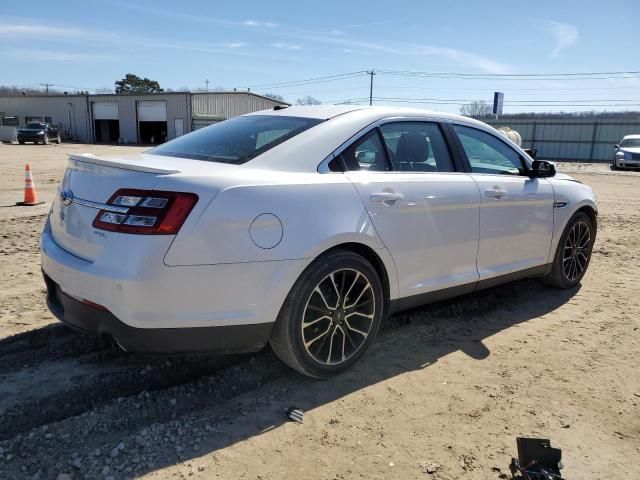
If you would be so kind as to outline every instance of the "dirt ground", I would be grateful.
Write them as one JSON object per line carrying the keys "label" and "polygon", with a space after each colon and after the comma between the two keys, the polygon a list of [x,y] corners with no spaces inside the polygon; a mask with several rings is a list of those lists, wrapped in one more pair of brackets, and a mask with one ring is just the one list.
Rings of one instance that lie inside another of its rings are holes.
{"label": "dirt ground", "polygon": [[[567,291],[552,290],[531,279],[393,316],[366,357],[354,370],[329,381],[310,381],[284,368],[268,350],[252,355],[217,357],[146,357],[125,354],[95,339],[76,333],[55,322],[44,305],[44,285],[39,272],[38,238],[69,152],[132,153],[139,148],[64,144],[60,146],[0,146],[0,478],[105,479],[131,478],[320,479],[389,478],[416,479],[507,479],[509,459],[516,454],[516,436],[546,437],[562,450],[566,479],[640,479],[640,173],[611,172],[605,164],[558,164],[560,169],[593,186],[600,200],[599,232],[590,268],[580,287]],[[22,196],[24,163],[31,163],[43,207],[13,207]],[[283,410],[291,405],[305,410],[304,424],[286,422]]]}

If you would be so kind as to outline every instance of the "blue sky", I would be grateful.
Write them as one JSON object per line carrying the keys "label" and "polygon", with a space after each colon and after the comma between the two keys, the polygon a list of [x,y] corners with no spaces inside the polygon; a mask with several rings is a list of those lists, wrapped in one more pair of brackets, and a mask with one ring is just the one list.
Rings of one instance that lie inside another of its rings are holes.
{"label": "blue sky", "polygon": [[[309,94],[325,102],[362,101],[369,93],[369,78],[362,72],[337,80],[284,86],[286,82],[375,69],[374,94],[377,104],[405,104],[455,112],[465,100],[491,100],[493,90],[505,91],[505,112],[640,108],[640,75],[619,75],[615,78],[589,79],[469,79],[435,78],[384,73],[390,71],[451,72],[490,74],[633,71],[640,70],[637,48],[640,43],[640,3],[636,1],[595,1],[569,2],[538,0],[534,2],[391,1],[334,1],[311,2],[275,0],[256,2],[170,1],[59,1],[54,3],[24,0],[17,2],[3,1],[0,17],[0,85],[31,85],[48,82],[63,90],[112,88],[114,82],[129,72],[158,80],[164,88],[204,88],[206,78],[210,88],[247,88],[259,93],[276,92],[290,101]],[[626,106],[596,107],[593,103],[614,103],[621,99]]]}

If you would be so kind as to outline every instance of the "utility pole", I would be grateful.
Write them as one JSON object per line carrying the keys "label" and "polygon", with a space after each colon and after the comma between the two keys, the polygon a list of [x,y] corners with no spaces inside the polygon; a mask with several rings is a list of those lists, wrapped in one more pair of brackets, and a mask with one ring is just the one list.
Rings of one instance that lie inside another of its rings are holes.
{"label": "utility pole", "polygon": [[369,75],[370,75],[370,89],[369,104],[371,107],[372,103],[373,85],[373,76],[375,75],[375,71],[373,69],[370,71],[365,72]]}
{"label": "utility pole", "polygon": [[52,84],[46,83],[42,83],[39,85],[47,87],[46,88],[46,95],[50,94],[49,93],[49,87],[54,85]]}
{"label": "utility pole", "polygon": [[205,79],[206,91],[209,91],[209,85],[210,81],[207,79]]}

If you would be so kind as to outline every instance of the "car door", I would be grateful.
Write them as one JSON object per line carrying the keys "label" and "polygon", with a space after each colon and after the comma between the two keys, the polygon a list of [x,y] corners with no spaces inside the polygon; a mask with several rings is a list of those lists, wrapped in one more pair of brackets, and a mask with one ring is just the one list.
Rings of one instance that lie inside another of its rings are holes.
{"label": "car door", "polygon": [[475,127],[453,123],[452,127],[456,134],[473,179],[477,182],[480,192],[480,235],[477,264],[481,281],[487,279],[548,264],[553,227],[554,192],[551,185],[546,179],[530,178],[527,174],[528,166],[520,153],[498,136]]}
{"label": "car door", "polygon": [[478,278],[476,259],[478,244],[479,192],[476,184],[468,174],[456,172],[452,156],[441,127],[437,122],[394,121],[381,124],[371,130],[343,151],[339,158],[346,166],[348,176],[353,183],[378,233],[394,260],[399,281],[400,297],[410,297],[462,285],[469,291],[474,289]]}

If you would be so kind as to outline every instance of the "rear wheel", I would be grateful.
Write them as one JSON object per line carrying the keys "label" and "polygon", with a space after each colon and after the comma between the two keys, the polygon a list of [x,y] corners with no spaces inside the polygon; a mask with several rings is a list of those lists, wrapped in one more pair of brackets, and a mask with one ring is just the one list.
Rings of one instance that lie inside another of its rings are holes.
{"label": "rear wheel", "polygon": [[56,138],[56,144],[61,144],[61,136],[58,134]]}
{"label": "rear wheel", "polygon": [[21,145],[23,145],[26,143],[24,141],[20,140],[17,142]]}
{"label": "rear wheel", "polygon": [[44,137],[43,142],[44,145],[48,145],[49,143],[49,138],[45,133]]}
{"label": "rear wheel", "polygon": [[309,266],[295,283],[280,312],[269,342],[277,356],[287,365],[305,375],[317,378],[325,378],[339,373],[351,367],[361,358],[375,338],[381,322],[383,307],[383,292],[381,282],[375,270],[366,259],[350,251],[336,250],[320,257]]}
{"label": "rear wheel", "polygon": [[578,284],[585,274],[589,264],[596,232],[591,218],[585,212],[577,212],[569,221],[560,239],[554,259],[551,272],[542,279],[544,283],[559,288],[570,288]]}

